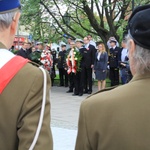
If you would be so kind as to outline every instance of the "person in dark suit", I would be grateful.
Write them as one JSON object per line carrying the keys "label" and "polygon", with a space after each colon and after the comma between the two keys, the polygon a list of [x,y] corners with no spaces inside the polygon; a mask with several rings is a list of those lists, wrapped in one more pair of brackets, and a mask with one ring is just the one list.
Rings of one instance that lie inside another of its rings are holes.
{"label": "person in dark suit", "polygon": [[30,58],[28,57],[27,48],[27,43],[25,42],[23,42],[22,47],[18,52],[17,55],[22,56],[24,58]]}
{"label": "person in dark suit", "polygon": [[105,81],[106,77],[107,71],[108,55],[105,48],[104,44],[102,42],[98,42],[97,44],[98,50],[96,54],[94,65],[94,71],[96,75],[96,79],[98,80],[98,89],[99,91],[105,88],[106,84],[106,79]]}
{"label": "person in dark suit", "polygon": [[[84,80],[84,76],[83,72],[84,74],[83,69],[83,58],[82,58],[81,58],[80,64],[79,68],[80,66],[80,70],[76,72],[76,74],[74,76],[75,88],[73,96],[77,95],[82,96],[83,94]],[[81,57],[83,57],[84,50],[85,52],[86,50],[83,46],[84,42],[83,44],[83,40],[79,39],[76,39],[75,43],[77,48],[78,48],[79,52],[81,56]]]}
{"label": "person in dark suit", "polygon": [[150,5],[146,5],[144,6],[140,6],[135,9],[131,15],[129,19],[128,25],[127,46],[129,53],[129,63],[133,78],[129,83],[121,86],[108,88],[100,91],[92,95],[82,102],[80,109],[80,114],[79,118],[78,131],[76,143],[75,150],[149,150],[150,148],[150,91],[149,93],[150,85],[150,41],[149,43],[150,35]]}
{"label": "person in dark suit", "polygon": [[54,85],[54,80],[56,76],[55,66],[57,62],[56,54],[57,54],[56,50],[54,49],[51,50],[50,48],[51,56],[52,54],[53,64],[50,75],[51,76],[52,86]]}
{"label": "person in dark suit", "polygon": [[82,68],[84,73],[84,77],[85,81],[84,86],[84,93],[86,93],[91,94],[92,92],[92,72],[94,65],[95,56],[96,50],[94,46],[92,45],[90,45],[90,39],[89,41],[88,37],[85,37],[83,41],[84,41],[84,45],[86,49],[83,54],[83,68]]}
{"label": "person in dark suit", "polygon": [[32,52],[32,47],[31,42],[27,42],[27,48],[26,49],[28,57],[29,59],[29,56]]}
{"label": "person in dark suit", "polygon": [[111,86],[119,85],[119,62],[121,58],[120,53],[121,49],[120,48],[116,46],[116,42],[118,42],[114,39],[111,39],[110,42],[110,47],[111,45],[110,51],[109,62],[110,72],[109,70],[109,75],[111,82]]}
{"label": "person in dark suit", "polygon": [[[69,68],[71,67],[67,66],[67,70],[68,69],[67,71],[68,75],[69,87],[69,91],[68,89],[67,93],[71,93],[74,92],[75,84],[74,77],[75,73],[71,71],[73,70]],[[76,42],[72,41],[70,43],[70,47],[71,48],[67,49],[67,57],[71,58],[73,54],[74,55],[73,53],[75,48],[75,43]]]}
{"label": "person in dark suit", "polygon": [[65,66],[66,60],[65,61],[66,55],[66,45],[63,45],[62,43],[61,48],[62,51],[59,52],[58,57],[58,62],[57,66],[59,70],[59,74],[60,82],[59,86],[63,86],[68,87],[68,76],[67,71]]}

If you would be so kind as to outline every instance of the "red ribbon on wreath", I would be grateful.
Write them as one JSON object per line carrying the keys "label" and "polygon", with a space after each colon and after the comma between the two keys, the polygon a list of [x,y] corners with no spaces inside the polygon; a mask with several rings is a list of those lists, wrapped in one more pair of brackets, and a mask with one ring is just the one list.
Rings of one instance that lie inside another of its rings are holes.
{"label": "red ribbon on wreath", "polygon": [[[71,72],[76,73],[77,72],[77,68],[76,63],[74,52],[75,51],[71,50],[69,56],[68,54],[67,63],[68,68],[67,73],[70,74]],[[71,55],[71,53],[72,53],[72,54]]]}
{"label": "red ribbon on wreath", "polygon": [[71,63],[69,55],[67,59],[67,64],[68,68],[67,72],[69,75],[72,71],[72,64]]}
{"label": "red ribbon on wreath", "polygon": [[76,59],[75,61],[74,55],[73,53],[72,58],[72,72],[75,73],[77,72]]}
{"label": "red ribbon on wreath", "polygon": [[53,62],[50,52],[47,50],[43,50],[43,52],[42,52],[40,60],[43,65],[44,68],[49,71],[51,70],[53,63]]}

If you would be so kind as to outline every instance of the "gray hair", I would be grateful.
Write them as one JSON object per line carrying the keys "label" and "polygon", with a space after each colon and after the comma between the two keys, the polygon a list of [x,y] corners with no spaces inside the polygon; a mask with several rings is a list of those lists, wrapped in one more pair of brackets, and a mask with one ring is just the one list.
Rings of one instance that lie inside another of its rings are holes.
{"label": "gray hair", "polygon": [[10,25],[13,19],[13,18],[15,15],[17,11],[11,11],[13,12],[3,13],[5,14],[0,14],[0,31],[4,29],[7,29]]}
{"label": "gray hair", "polygon": [[[137,74],[142,74],[148,71],[149,73],[150,71],[150,50],[148,49],[146,49],[140,46],[135,43],[136,44],[135,49],[135,51],[133,55],[133,60],[135,64],[134,63],[134,68]],[[133,38],[129,35],[127,35],[127,47],[130,51],[130,47],[129,40]]]}

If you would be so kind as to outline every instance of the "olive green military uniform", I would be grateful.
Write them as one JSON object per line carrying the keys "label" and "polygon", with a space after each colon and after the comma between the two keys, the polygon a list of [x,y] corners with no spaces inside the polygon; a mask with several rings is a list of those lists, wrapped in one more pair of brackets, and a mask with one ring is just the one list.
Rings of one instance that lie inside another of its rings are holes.
{"label": "olive green military uniform", "polygon": [[[36,132],[40,114],[41,110],[43,91],[43,74],[39,68],[34,66],[28,62],[13,78],[0,95],[0,150],[28,150],[34,138]],[[49,98],[50,82],[50,78],[47,72],[47,88],[46,103],[43,122],[39,137],[34,149],[37,150],[52,150],[53,148],[52,138],[50,126],[50,102]],[[0,48],[5,48],[1,43]],[[12,70],[8,70],[9,73]]]}
{"label": "olive green military uniform", "polygon": [[142,75],[135,75],[133,79],[127,84],[106,92],[101,92],[91,96],[84,101],[82,103],[80,111],[79,126],[75,150],[150,150],[150,90],[149,92],[150,86],[150,72]]}

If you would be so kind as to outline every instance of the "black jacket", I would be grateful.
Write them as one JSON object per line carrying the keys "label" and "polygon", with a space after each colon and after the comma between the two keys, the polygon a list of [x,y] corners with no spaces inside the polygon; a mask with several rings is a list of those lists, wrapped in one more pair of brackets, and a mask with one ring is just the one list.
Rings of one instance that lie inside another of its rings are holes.
{"label": "black jacket", "polygon": [[91,68],[91,65],[94,65],[95,56],[96,50],[94,46],[93,45],[89,45],[89,47],[88,48],[84,48],[82,51],[83,60],[82,61],[83,64],[82,65],[87,68]]}
{"label": "black jacket", "polygon": [[109,62],[109,66],[112,68],[118,68],[119,67],[119,63],[121,60],[121,49],[118,47],[114,48],[116,49],[111,48],[110,51]]}
{"label": "black jacket", "polygon": [[62,51],[60,51],[58,55],[58,66],[57,64],[58,70],[60,68],[64,68],[64,67],[66,63],[66,59],[65,61],[66,57],[66,50]]}
{"label": "black jacket", "polygon": [[28,54],[26,49],[25,51],[22,47],[18,52],[17,55],[21,56],[25,58],[28,58]]}

